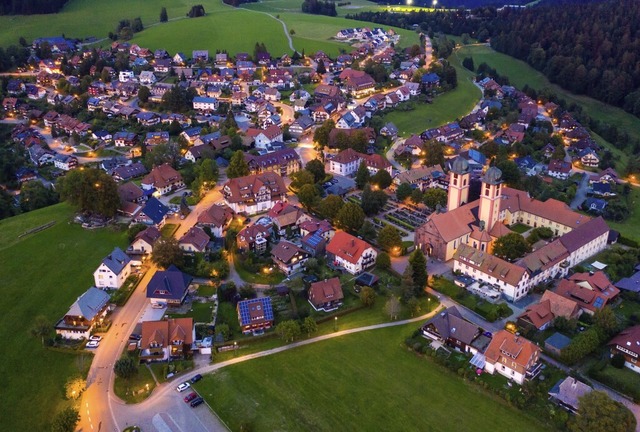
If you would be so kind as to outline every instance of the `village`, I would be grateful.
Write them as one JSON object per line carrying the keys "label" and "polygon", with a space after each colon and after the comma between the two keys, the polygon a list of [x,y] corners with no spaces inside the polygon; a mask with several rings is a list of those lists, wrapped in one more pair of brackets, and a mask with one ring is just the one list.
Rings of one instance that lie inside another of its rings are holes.
{"label": "village", "polygon": [[[36,39],[24,72],[8,79],[1,122],[11,127],[11,140],[24,155],[15,170],[14,200],[20,202],[20,187],[36,181],[49,189],[97,170],[114,182],[118,197],[117,211],[112,217],[81,210],[74,220],[88,231],[118,224],[129,227],[129,247],[116,247],[100,262],[83,263],[94,269],[94,282],[54,325],[59,348],[80,347],[96,352],[90,374],[94,381],[111,382],[114,361],[130,357],[179,391],[171,394],[195,408],[206,400],[190,388],[220,356],[235,356],[256,340],[276,334],[285,344],[314,333],[324,323],[337,332],[342,322],[381,299],[389,319],[420,317],[410,349],[422,354],[432,349],[445,365],[470,375],[505,376],[504,392],[546,377],[558,378],[543,396],[572,415],[578,411],[578,399],[594,389],[603,390],[639,416],[637,389],[621,388],[623,372],[637,382],[640,371],[640,272],[636,258],[624,268],[625,253],[638,245],[607,225],[630,211],[623,200],[636,180],[619,175],[608,161],[611,156],[569,112],[551,101],[537,100],[511,85],[500,85],[489,75],[474,81],[483,96],[468,115],[418,134],[406,134],[383,116],[417,104],[427,104],[449,90],[448,63],[433,54],[427,37],[423,47],[396,49],[397,35],[384,29],[353,28],[338,32],[336,39],[358,39],[358,47],[333,59],[323,53],[280,55],[258,46],[254,54],[194,51],[187,56],[116,41],[107,49],[86,49],[65,38]],[[609,357],[596,365],[581,363],[590,353],[605,346]],[[90,403],[107,407],[110,395],[104,389],[91,393]],[[155,397],[148,387],[118,394],[120,398]],[[98,199],[107,182],[91,185]]]}

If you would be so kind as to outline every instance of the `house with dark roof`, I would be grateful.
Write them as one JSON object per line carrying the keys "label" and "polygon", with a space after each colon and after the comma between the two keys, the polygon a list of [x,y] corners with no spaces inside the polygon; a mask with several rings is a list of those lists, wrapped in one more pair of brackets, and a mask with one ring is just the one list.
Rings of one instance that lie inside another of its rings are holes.
{"label": "house with dark roof", "polygon": [[571,163],[563,160],[553,159],[549,162],[547,172],[549,176],[562,180],[566,180],[571,175],[572,167]]}
{"label": "house with dark roof", "polygon": [[285,201],[287,190],[282,178],[279,174],[269,171],[261,174],[253,175],[230,179],[222,186],[222,194],[227,205],[237,213],[244,213],[251,215],[267,211],[272,208],[277,201]]}
{"label": "house with dark roof", "polygon": [[576,414],[578,410],[580,398],[590,393],[593,389],[589,386],[579,381],[572,377],[566,377],[566,378],[559,380],[548,393],[550,401],[563,408],[571,413]]}
{"label": "house with dark roof", "polygon": [[148,225],[153,225],[160,228],[165,224],[166,217],[170,210],[168,207],[163,204],[156,198],[152,196],[146,203],[133,217],[134,221],[138,223],[142,223]]}
{"label": "house with dark roof", "polygon": [[242,331],[245,334],[253,333],[254,335],[263,333],[267,329],[272,328],[274,321],[274,315],[270,297],[262,297],[253,299],[245,300],[238,302],[237,307],[238,320]]}
{"label": "house with dark roof", "polygon": [[562,355],[562,350],[568,346],[571,342],[570,338],[560,333],[556,332],[545,340],[545,349],[548,353],[552,353],[558,356]]}
{"label": "house with dark roof", "polygon": [[108,256],[104,258],[99,266],[93,273],[94,276],[95,286],[102,289],[119,289],[124,283],[127,278],[131,273],[131,258],[119,248],[117,246]]}
{"label": "house with dark roof", "polygon": [[603,199],[599,198],[592,197],[588,197],[582,205],[582,209],[588,212],[598,215],[604,213],[607,205],[607,201]]}
{"label": "house with dark roof", "polygon": [[475,354],[479,352],[483,353],[489,343],[490,339],[485,335],[483,329],[472,323],[464,319],[457,308],[453,306],[439,313],[422,325],[421,330],[422,336],[427,339],[441,343],[462,352]]}
{"label": "house with dark roof", "polygon": [[185,252],[190,254],[197,253],[204,253],[207,249],[211,240],[205,231],[201,227],[194,226],[187,231],[178,241],[179,247]]}
{"label": "house with dark roof", "polygon": [[153,252],[153,248],[156,242],[160,239],[161,235],[160,231],[154,226],[150,226],[137,234],[134,240],[127,249],[127,253],[133,255],[148,255]]}
{"label": "house with dark roof", "polygon": [[95,325],[101,323],[109,310],[110,295],[102,290],[94,287],[91,287],[76,300],[65,315],[59,320],[55,326],[56,333],[67,339],[88,339]]}
{"label": "house with dark roof", "polygon": [[136,162],[129,165],[119,166],[114,169],[112,173],[113,178],[118,182],[125,182],[144,175],[148,172],[145,167],[141,162]]}
{"label": "house with dark roof", "polygon": [[195,340],[195,330],[193,318],[189,317],[185,318],[172,318],[167,320],[151,321],[142,322],[140,346],[140,359],[147,362],[158,361],[166,361],[185,358],[191,353],[193,343]]}
{"label": "house with dark roof", "polygon": [[636,273],[628,277],[623,278],[614,284],[618,289],[633,292],[640,292],[640,265],[635,267]]}
{"label": "house with dark roof", "polygon": [[310,254],[308,252],[294,244],[285,240],[281,240],[277,245],[272,248],[271,255],[274,262],[282,272],[288,276],[303,270],[305,262],[310,258]]}
{"label": "house with dark roof", "polygon": [[248,165],[251,174],[260,174],[268,171],[272,171],[283,177],[286,177],[300,170],[302,166],[300,157],[294,148],[285,148],[274,152],[261,155],[253,155],[245,152],[244,158]]}
{"label": "house with dark roof", "polygon": [[338,309],[342,304],[344,296],[342,289],[340,280],[337,276],[330,279],[316,282],[311,284],[308,293],[308,300],[312,307],[317,311],[329,312]]}
{"label": "house with dark roof", "polygon": [[153,304],[169,304],[178,305],[183,303],[193,278],[189,275],[179,270],[175,265],[172,265],[164,271],[157,271],[150,280],[147,286],[146,296]]}
{"label": "house with dark roof", "polygon": [[637,373],[640,373],[640,325],[636,325],[622,331],[609,342],[608,345],[611,350],[611,356],[618,354],[622,355],[625,360],[625,366]]}

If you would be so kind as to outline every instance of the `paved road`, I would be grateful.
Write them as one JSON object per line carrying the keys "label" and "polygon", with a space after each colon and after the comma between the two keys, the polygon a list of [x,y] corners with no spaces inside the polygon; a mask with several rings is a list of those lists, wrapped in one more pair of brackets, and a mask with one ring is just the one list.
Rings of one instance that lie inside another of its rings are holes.
{"label": "paved road", "polygon": [[395,160],[395,153],[394,153],[398,146],[404,143],[406,139],[402,138],[397,138],[386,153],[386,157],[388,161],[392,164],[394,168],[401,172],[405,171],[405,168],[396,161]]}
{"label": "paved road", "polygon": [[589,174],[583,172],[582,179],[577,189],[576,194],[570,205],[571,208],[575,210],[579,208],[582,203],[586,200],[589,187]]}

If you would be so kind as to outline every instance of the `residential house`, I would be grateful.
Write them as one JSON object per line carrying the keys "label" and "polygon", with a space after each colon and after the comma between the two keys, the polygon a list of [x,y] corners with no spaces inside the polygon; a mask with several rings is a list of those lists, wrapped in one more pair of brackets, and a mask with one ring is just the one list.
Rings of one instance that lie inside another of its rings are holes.
{"label": "residential house", "polygon": [[148,255],[153,252],[153,248],[155,244],[161,237],[161,233],[155,226],[151,226],[137,234],[134,240],[127,249],[127,253],[133,255]]}
{"label": "residential house", "polygon": [[154,71],[142,71],[139,76],[139,80],[140,84],[147,86],[153,85],[153,84],[157,82],[157,79],[153,72]]}
{"label": "residential house", "polygon": [[119,182],[125,181],[129,181],[133,179],[141,176],[147,173],[146,167],[140,162],[137,162],[130,165],[119,166],[113,170],[112,175],[114,179]]}
{"label": "residential house", "polygon": [[588,167],[598,167],[600,160],[597,154],[593,149],[589,148],[585,148],[585,149],[579,152],[578,156],[582,165]]}
{"label": "residential house", "polygon": [[271,235],[270,225],[263,225],[259,223],[255,223],[255,224],[245,227],[236,235],[236,242],[238,250],[242,252],[251,251],[255,252],[257,254],[261,254],[265,252],[267,248],[268,240]]}
{"label": "residential house", "polygon": [[300,208],[287,202],[277,201],[268,212],[268,216],[273,223],[273,232],[280,237],[289,236],[298,233],[300,224],[313,218]]}
{"label": "residential house", "polygon": [[45,149],[39,146],[33,146],[29,148],[29,158],[36,166],[40,166],[48,164],[54,162],[55,158],[54,152]]}
{"label": "residential house", "polygon": [[564,349],[571,344],[571,339],[568,337],[558,332],[556,332],[553,334],[544,341],[544,348],[547,353],[553,354],[557,356],[561,356]]}
{"label": "residential house", "polygon": [[626,329],[625,329],[612,339],[608,344],[611,350],[611,356],[618,354],[623,356],[625,360],[625,366],[637,373],[640,373],[640,324]]}
{"label": "residential house", "polygon": [[620,291],[609,280],[605,273],[601,271],[593,273],[576,273],[572,275],[567,279],[561,280],[556,289],[556,293],[561,296],[575,301],[582,310],[588,314],[592,315],[597,311],[610,304],[616,299]]}
{"label": "residential house", "polygon": [[288,276],[303,270],[305,262],[310,258],[310,254],[296,245],[285,240],[281,240],[276,246],[274,246],[271,252],[272,259],[282,272]]}
{"label": "residential house", "polygon": [[440,84],[440,78],[437,74],[433,73],[429,73],[427,74],[423,74],[421,78],[421,83],[424,89],[426,90],[434,88],[439,86]]}
{"label": "residential house", "polygon": [[394,139],[396,138],[398,134],[398,130],[396,126],[392,123],[388,122],[390,123],[385,124],[380,130],[380,135]]}
{"label": "residential house", "polygon": [[548,393],[549,396],[549,400],[573,414],[577,414],[579,407],[580,399],[584,396],[590,393],[593,389],[589,386],[585,384],[573,377],[570,376],[563,379],[560,379]]}
{"label": "residential house", "polygon": [[155,226],[161,228],[164,224],[168,213],[170,209],[159,201],[156,197],[151,197],[140,210],[133,215],[133,220],[138,223]]}
{"label": "residential house", "polygon": [[217,237],[220,238],[224,237],[226,228],[230,225],[235,215],[234,211],[229,206],[222,204],[215,204],[202,212],[198,217],[197,222],[198,225],[210,228],[212,234]]}
{"label": "residential house", "polygon": [[500,330],[494,335],[485,352],[485,371],[491,374],[498,373],[512,380],[518,384],[522,385],[525,380],[534,378],[541,370],[539,362],[540,350],[535,344],[521,336],[515,335],[505,330]]}
{"label": "residential house", "polygon": [[361,98],[372,94],[375,90],[376,82],[371,76],[366,73],[361,71],[349,70],[346,70],[341,73],[341,76],[349,71],[352,72],[346,78],[344,82],[344,89],[355,98]]}
{"label": "residential house", "polygon": [[119,289],[124,283],[131,273],[131,258],[120,249],[117,246],[108,256],[104,258],[99,266],[93,273],[96,287],[104,289]]}
{"label": "residential house", "polygon": [[219,100],[213,97],[206,97],[198,96],[194,98],[192,103],[194,110],[211,112],[217,110],[219,106]]}
{"label": "residential house", "polygon": [[267,149],[269,145],[275,142],[283,142],[283,133],[279,126],[275,125],[271,125],[265,129],[249,129],[247,132],[247,136],[252,137],[255,143],[255,147],[259,149]]}
{"label": "residential house", "polygon": [[306,251],[313,257],[319,257],[324,256],[326,249],[326,245],[327,241],[321,234],[317,233],[311,233],[304,235],[300,241],[302,249]]}
{"label": "residential house", "polygon": [[102,290],[92,287],[76,299],[71,306],[67,313],[56,323],[55,328],[56,333],[66,339],[88,339],[95,325],[101,323],[106,316],[109,310],[110,295]]}
{"label": "residential house", "polygon": [[141,183],[143,190],[150,190],[155,189],[159,195],[165,195],[182,188],[185,187],[181,174],[170,166],[170,165],[166,163],[162,165],[154,167],[148,175],[144,177]]}
{"label": "residential house", "polygon": [[310,131],[312,127],[315,124],[314,119],[307,115],[302,115],[296,119],[290,126],[289,131],[293,137],[299,137]]}
{"label": "residential house", "polygon": [[274,321],[274,315],[270,297],[263,297],[254,299],[244,300],[237,303],[237,311],[239,324],[243,333],[247,334],[251,333],[256,334],[262,334],[267,329],[272,328]]}
{"label": "residential house", "polygon": [[141,188],[132,182],[128,182],[118,186],[118,192],[121,202],[141,203],[147,199],[147,198]]}
{"label": "residential house", "polygon": [[165,144],[169,143],[170,139],[169,132],[165,131],[161,131],[157,132],[148,132],[145,136],[144,144],[147,146],[153,146],[161,144]]}
{"label": "residential house", "polygon": [[353,176],[357,171],[362,161],[362,154],[361,154],[354,150],[349,148],[340,152],[329,161],[329,171],[332,173],[347,176]]}
{"label": "residential house", "polygon": [[317,311],[330,312],[335,310],[342,306],[342,302],[344,298],[340,280],[337,276],[330,279],[312,283],[308,291],[308,300],[312,307]]}
{"label": "residential house", "polygon": [[475,354],[479,352],[482,353],[488,346],[490,339],[484,335],[483,329],[472,323],[464,319],[456,307],[452,306],[441,312],[430,319],[422,325],[421,330],[423,337],[446,345],[462,352]]}
{"label": "residential house", "polygon": [[185,318],[171,318],[166,320],[152,321],[142,321],[141,338],[139,346],[140,352],[140,360],[149,362],[156,361],[167,361],[187,358],[191,353],[193,344],[195,340],[195,330],[193,318],[189,317]]}
{"label": "residential house", "polygon": [[611,183],[598,182],[591,185],[591,190],[592,194],[597,196],[604,197],[611,197],[617,195],[612,188]]}
{"label": "residential house", "polygon": [[54,165],[55,167],[64,171],[70,171],[78,166],[78,160],[75,156],[59,154],[54,155]]}
{"label": "residential house", "polygon": [[286,177],[298,171],[303,167],[299,156],[295,149],[286,148],[274,152],[256,156],[245,152],[244,158],[248,165],[251,174],[260,174],[265,172],[272,171],[283,177]]}
{"label": "residential house", "polygon": [[164,271],[157,271],[152,277],[147,286],[147,292],[146,297],[150,299],[151,303],[158,304],[163,304],[178,305],[183,303],[193,278],[189,275],[180,271],[176,266],[172,265]]}
{"label": "residential house", "polygon": [[116,147],[126,147],[124,146],[131,147],[137,145],[137,135],[132,132],[120,131],[122,132],[117,132],[113,135],[114,143]]}
{"label": "residential house", "polygon": [[554,292],[547,290],[544,293],[539,303],[529,306],[524,313],[518,317],[518,324],[523,327],[534,328],[540,331],[545,330],[551,326],[556,318],[562,317],[568,320],[577,319],[581,312],[580,308],[576,302],[572,300],[559,295]]}
{"label": "residential house", "polygon": [[566,180],[571,175],[572,167],[571,163],[563,160],[552,159],[549,163],[547,172],[549,176],[562,180]]}
{"label": "residential house", "polygon": [[189,229],[179,240],[178,242],[180,249],[189,254],[200,253],[205,253],[211,240],[205,231],[201,227],[194,226]]}
{"label": "residential house", "polygon": [[607,204],[606,200],[600,198],[588,197],[582,205],[583,210],[594,214],[599,215],[603,214],[606,208]]}
{"label": "residential house", "polygon": [[223,185],[222,190],[223,197],[227,205],[237,213],[243,212],[249,215],[267,211],[272,208],[276,201],[282,201],[286,199],[286,187],[281,177],[273,172],[269,171],[261,174],[251,175],[238,178],[230,179]]}
{"label": "residential house", "polygon": [[374,264],[377,256],[377,251],[368,243],[343,231],[337,231],[327,246],[326,249],[330,262],[336,267],[342,267],[348,272],[355,275],[360,273]]}

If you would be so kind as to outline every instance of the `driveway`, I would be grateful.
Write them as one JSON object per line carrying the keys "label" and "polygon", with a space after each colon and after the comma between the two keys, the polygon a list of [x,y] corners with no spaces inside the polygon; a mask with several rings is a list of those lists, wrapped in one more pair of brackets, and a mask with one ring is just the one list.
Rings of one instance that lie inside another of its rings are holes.
{"label": "driveway", "polygon": [[577,189],[576,194],[570,205],[570,207],[574,210],[578,209],[586,199],[589,188],[589,174],[583,172],[583,176]]}

